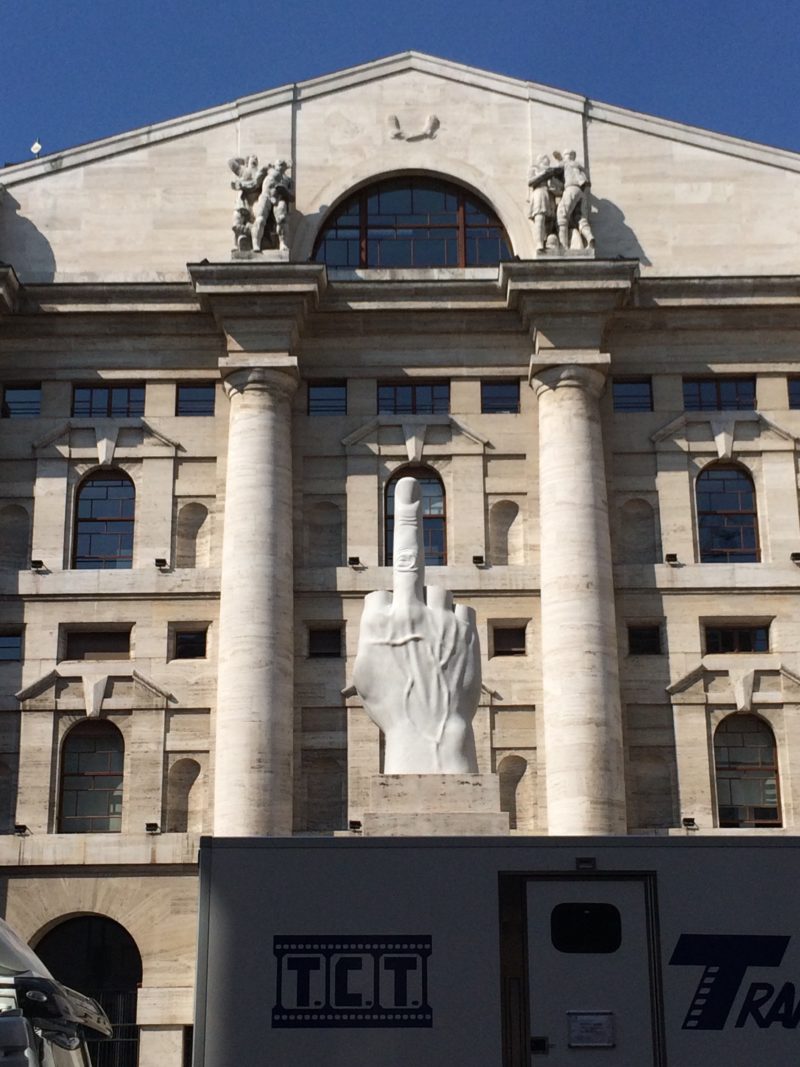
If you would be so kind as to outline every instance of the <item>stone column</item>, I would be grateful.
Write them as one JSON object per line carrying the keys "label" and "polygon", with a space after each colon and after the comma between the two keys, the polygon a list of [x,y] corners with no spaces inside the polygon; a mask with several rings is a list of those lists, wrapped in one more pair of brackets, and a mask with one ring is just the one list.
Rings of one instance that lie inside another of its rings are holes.
{"label": "stone column", "polygon": [[290,400],[297,383],[295,375],[286,370],[256,368],[234,372],[224,380],[231,403],[222,560],[215,751],[214,834],[218,836],[289,835],[292,829],[293,667],[292,473]]}
{"label": "stone column", "polygon": [[541,612],[544,733],[548,830],[552,836],[626,833],[624,769],[614,598],[603,447],[598,399],[604,387],[604,374],[588,366],[560,365],[540,372],[535,379],[539,405],[539,462],[541,549]]}

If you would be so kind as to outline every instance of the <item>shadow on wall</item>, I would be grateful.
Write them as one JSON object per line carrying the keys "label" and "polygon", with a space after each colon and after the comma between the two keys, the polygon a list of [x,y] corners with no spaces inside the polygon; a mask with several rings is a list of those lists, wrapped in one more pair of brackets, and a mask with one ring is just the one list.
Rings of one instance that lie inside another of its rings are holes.
{"label": "shadow on wall", "polygon": [[30,220],[19,214],[20,204],[0,182],[0,262],[5,262],[13,266],[20,281],[31,283],[48,283],[53,281],[56,265],[52,248],[48,240]]}
{"label": "shadow on wall", "polygon": [[591,222],[600,258],[637,258],[643,266],[650,266],[651,262],[638,240],[633,230],[626,224],[624,214],[616,204],[609,200],[591,197],[593,211],[591,217]]}

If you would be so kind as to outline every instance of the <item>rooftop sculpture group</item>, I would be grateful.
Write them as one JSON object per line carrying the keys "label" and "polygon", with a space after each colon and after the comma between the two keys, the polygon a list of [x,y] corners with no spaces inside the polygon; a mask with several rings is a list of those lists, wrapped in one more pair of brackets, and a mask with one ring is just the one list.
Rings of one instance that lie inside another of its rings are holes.
{"label": "rooftop sculpture group", "polygon": [[529,172],[528,183],[530,191],[529,216],[533,223],[537,253],[548,251],[593,248],[595,243],[590,223],[589,179],[585,169],[577,160],[574,149],[562,152],[554,151],[552,155],[557,164],[552,164],[549,156],[545,154],[538,157]]}
{"label": "rooftop sculpture group", "polygon": [[236,251],[261,251],[269,240],[268,248],[276,246],[280,251],[287,251],[286,226],[293,194],[286,160],[281,159],[260,167],[257,155],[251,155],[246,158],[236,157],[227,161],[236,178],[230,186],[238,192],[232,227],[236,242]]}

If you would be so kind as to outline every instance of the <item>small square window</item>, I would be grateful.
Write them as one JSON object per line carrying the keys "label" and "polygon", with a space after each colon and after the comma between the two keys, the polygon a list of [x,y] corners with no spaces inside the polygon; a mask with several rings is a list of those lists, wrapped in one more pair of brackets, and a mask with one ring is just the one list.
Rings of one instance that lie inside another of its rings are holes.
{"label": "small square window", "polygon": [[0,414],[5,418],[31,418],[40,416],[41,400],[41,389],[39,385],[31,386],[6,386],[3,391],[3,399]]}
{"label": "small square window", "polygon": [[189,417],[194,416],[213,416],[215,412],[215,402],[216,388],[213,382],[212,383],[178,384],[176,392],[176,415]]}
{"label": "small square window", "polygon": [[22,661],[22,630],[13,631],[7,630],[0,633],[0,662]]}
{"label": "small square window", "polygon": [[653,624],[649,625],[628,625],[628,650],[630,655],[658,655],[662,653],[661,642],[661,630],[659,625]]}
{"label": "small square window", "polygon": [[347,415],[347,382],[336,381],[338,382],[309,382],[307,389],[307,410],[309,415]]}
{"label": "small square window", "polygon": [[309,627],[308,634],[308,656],[314,658],[342,658],[342,629],[338,627]]}
{"label": "small square window", "polygon": [[113,660],[130,658],[130,649],[131,629],[121,629],[96,631],[83,629],[66,630],[64,659],[69,660]]}
{"label": "small square window", "polygon": [[612,382],[613,411],[626,412],[648,412],[653,410],[652,393],[652,383],[650,377],[641,377],[637,378],[614,378]]}
{"label": "small square window", "polygon": [[481,381],[481,413],[519,413],[520,405],[520,398],[519,381]]}
{"label": "small square window", "polygon": [[207,653],[207,629],[175,629],[174,634],[174,659],[190,659],[205,658]]}
{"label": "small square window", "polygon": [[788,387],[789,409],[800,409],[800,378],[788,378]]}
{"label": "small square window", "polygon": [[492,631],[493,656],[524,656],[526,652],[526,626],[506,626],[494,624]]}

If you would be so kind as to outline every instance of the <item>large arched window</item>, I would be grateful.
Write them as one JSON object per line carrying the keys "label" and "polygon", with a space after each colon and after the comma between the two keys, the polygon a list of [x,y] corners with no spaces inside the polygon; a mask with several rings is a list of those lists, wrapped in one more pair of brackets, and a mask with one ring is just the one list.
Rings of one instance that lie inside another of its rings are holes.
{"label": "large arched window", "polygon": [[714,735],[714,747],[719,823],[720,827],[760,827],[781,825],[779,802],[778,775],[775,739],[771,729],[765,721],[753,715],[733,714],[722,720]]}
{"label": "large arched window", "polygon": [[383,180],[361,189],[337,207],[324,224],[314,248],[313,259],[332,267],[363,268],[408,268],[493,266],[512,257],[509,241],[497,217],[490,207],[474,194],[454,184],[429,177],[415,176]]}
{"label": "large arched window", "polygon": [[748,472],[740,466],[716,464],[702,471],[696,482],[697,513],[701,562],[758,562],[760,558],[754,484]]}
{"label": "large arched window", "polygon": [[141,955],[133,938],[118,922],[101,915],[82,915],[64,920],[45,934],[35,947],[36,952],[55,978],[69,987],[91,996],[104,1008],[114,1029],[110,1040],[88,1041],[92,1063],[96,1067],[136,1067],[138,1060],[139,1029],[136,1023],[137,991],[142,982],[143,972]]}
{"label": "large arched window", "polygon": [[135,497],[134,484],[121,470],[95,471],[80,484],[77,494],[73,565],[77,569],[129,569],[132,565]]}
{"label": "large arched window", "polygon": [[422,499],[422,513],[425,566],[445,565],[446,561],[446,516],[444,487],[439,477],[430,467],[404,467],[396,473],[388,483],[386,491],[386,528],[385,532],[386,564],[391,565],[393,561],[394,508],[394,496],[396,484],[402,477],[413,477],[419,481]]}
{"label": "large arched window", "polygon": [[124,746],[122,735],[112,723],[102,720],[88,720],[77,725],[67,734],[62,747],[61,782],[59,809],[59,831],[64,833],[119,832],[121,828]]}

